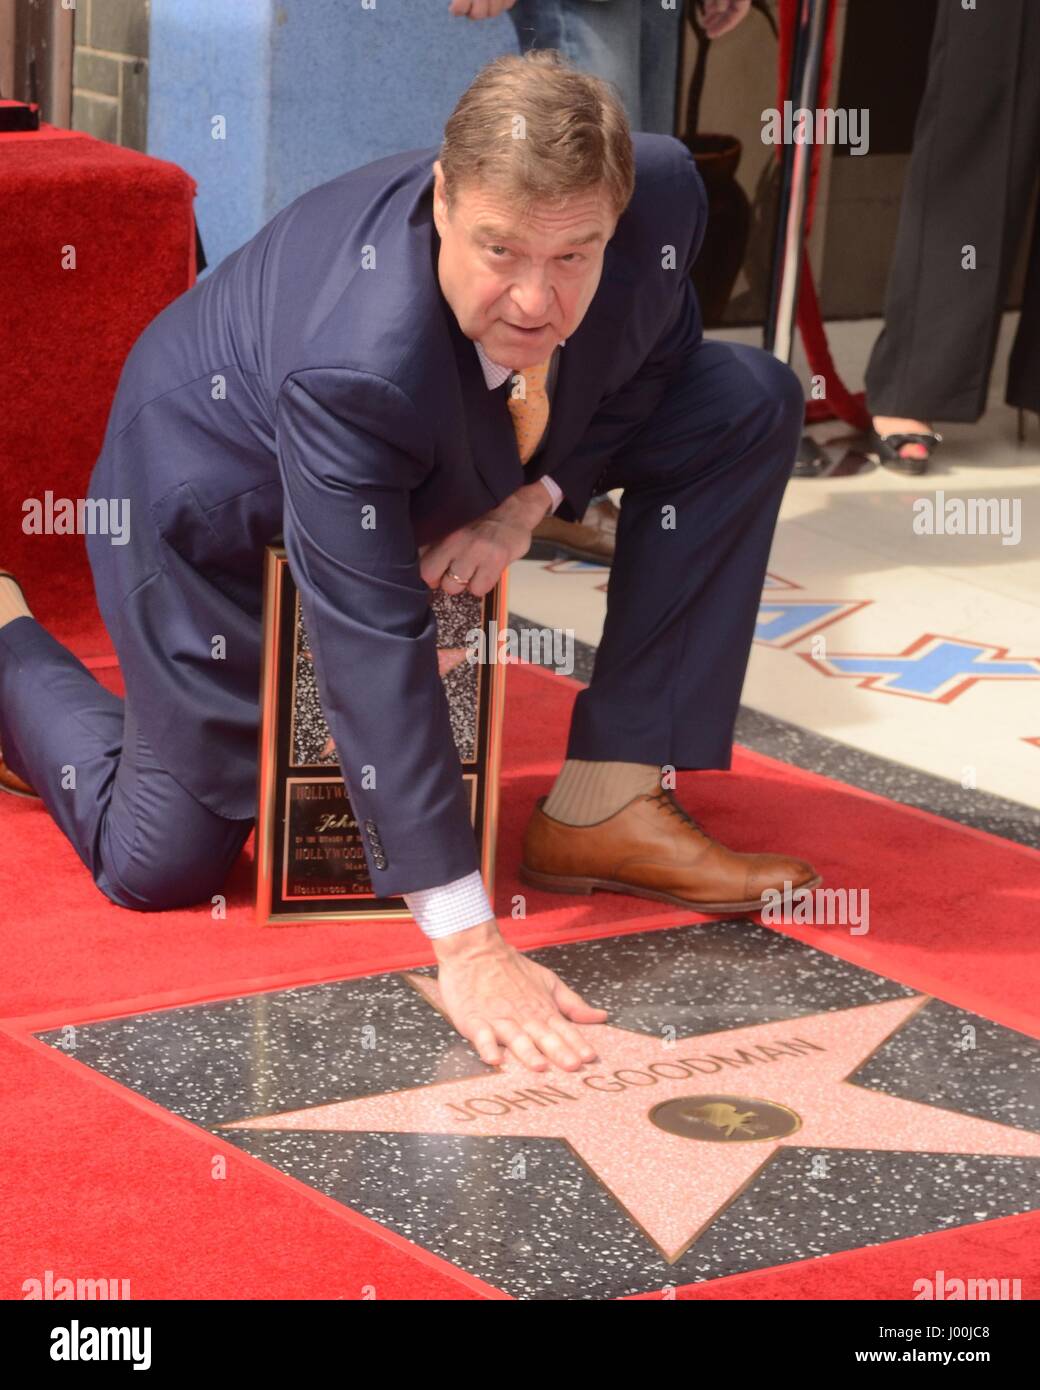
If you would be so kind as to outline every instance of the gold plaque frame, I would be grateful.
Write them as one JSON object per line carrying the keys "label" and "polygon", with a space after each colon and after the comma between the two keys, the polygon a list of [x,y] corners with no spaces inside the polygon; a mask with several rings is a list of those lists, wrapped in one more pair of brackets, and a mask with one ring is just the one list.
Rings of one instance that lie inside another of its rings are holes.
{"label": "gold plaque frame", "polygon": [[[402,896],[379,896],[372,887],[357,826],[321,708],[297,592],[283,545],[269,545],[265,554],[255,869],[256,914],[259,925],[413,919]],[[504,697],[505,666],[497,659],[497,634],[506,626],[506,574],[485,598],[429,593],[438,629],[437,648],[463,778],[468,787],[481,871],[489,896],[493,896]],[[459,642],[461,635],[482,628],[486,660],[471,662]]]}

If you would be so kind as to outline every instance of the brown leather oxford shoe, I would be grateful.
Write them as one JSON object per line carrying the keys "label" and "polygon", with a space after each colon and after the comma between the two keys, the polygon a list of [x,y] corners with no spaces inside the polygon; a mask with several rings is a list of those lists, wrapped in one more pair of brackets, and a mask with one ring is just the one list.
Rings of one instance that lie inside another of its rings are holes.
{"label": "brown leather oxford shoe", "polygon": [[547,816],[542,809],[546,797],[539,798],[527,827],[520,876],[525,883],[550,891],[589,894],[595,889],[624,893],[680,906],[704,913],[754,912],[761,909],[763,892],[814,888],[822,881],[808,862],[778,854],[734,852],[713,839],[666,789],[638,796],[611,817],[588,826],[571,826]]}
{"label": "brown leather oxford shoe", "polygon": [[38,793],[25,781],[10,769],[0,755],[0,790],[16,795],[33,798],[40,799]]}
{"label": "brown leather oxford shoe", "polygon": [[613,562],[619,509],[610,497],[603,497],[589,505],[581,522],[567,522],[550,513],[535,527],[532,536],[532,559],[551,550],[560,555],[609,565]]}

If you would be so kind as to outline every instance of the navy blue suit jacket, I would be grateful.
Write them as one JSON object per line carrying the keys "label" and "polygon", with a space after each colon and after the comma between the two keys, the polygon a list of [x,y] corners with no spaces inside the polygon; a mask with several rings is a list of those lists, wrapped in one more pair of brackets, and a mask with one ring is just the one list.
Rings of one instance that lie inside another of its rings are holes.
{"label": "navy blue suit jacket", "polygon": [[147,326],[124,365],[88,495],[130,499],[130,543],[117,547],[100,535],[87,537],[99,604],[116,647],[134,710],[166,769],[197,799],[223,817],[255,815],[262,566],[265,547],[282,535],[308,627],[320,693],[358,821],[376,824],[386,867],[365,856],[377,892],[394,894],[446,882],[478,868],[478,857],[436,657],[430,593],[419,574],[417,548],[489,511],[531,478],[550,472],[566,494],[557,514],[579,519],[602,470],[653,412],[669,381],[699,343],[702,323],[688,274],[703,234],[707,203],[692,157],[673,137],[636,133],[637,190],[606,249],[603,274],[586,316],[563,349],[545,446],[526,473],[520,462],[504,388],[488,391],[473,343],[463,335],[438,285],[438,237],[432,218],[433,148],[401,153],[353,170],[304,194]]}

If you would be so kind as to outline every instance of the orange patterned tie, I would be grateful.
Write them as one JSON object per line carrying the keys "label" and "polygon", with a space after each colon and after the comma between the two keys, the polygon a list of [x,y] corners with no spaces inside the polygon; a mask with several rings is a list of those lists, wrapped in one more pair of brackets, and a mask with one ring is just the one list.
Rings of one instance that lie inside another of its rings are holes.
{"label": "orange patterned tie", "polygon": [[542,363],[515,373],[510,387],[507,403],[513,421],[521,463],[526,464],[533,454],[543,435],[549,419],[549,404],[546,382],[552,356]]}

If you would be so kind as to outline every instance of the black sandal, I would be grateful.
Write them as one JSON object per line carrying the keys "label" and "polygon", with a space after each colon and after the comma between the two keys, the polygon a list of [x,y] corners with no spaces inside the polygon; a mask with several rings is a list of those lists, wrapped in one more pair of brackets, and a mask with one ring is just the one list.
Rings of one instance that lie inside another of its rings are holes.
{"label": "black sandal", "polygon": [[812,436],[803,433],[800,439],[794,465],[792,471],[792,477],[809,478],[818,478],[826,474],[830,466],[829,459],[820,445]]}
{"label": "black sandal", "polygon": [[[872,427],[868,437],[868,448],[866,456],[876,463],[901,473],[916,476],[926,473],[933,451],[942,441],[942,436],[935,432],[911,433],[896,433],[884,436],[879,435]],[[926,452],[924,457],[905,456],[900,452],[906,445],[919,445],[924,447]]]}

